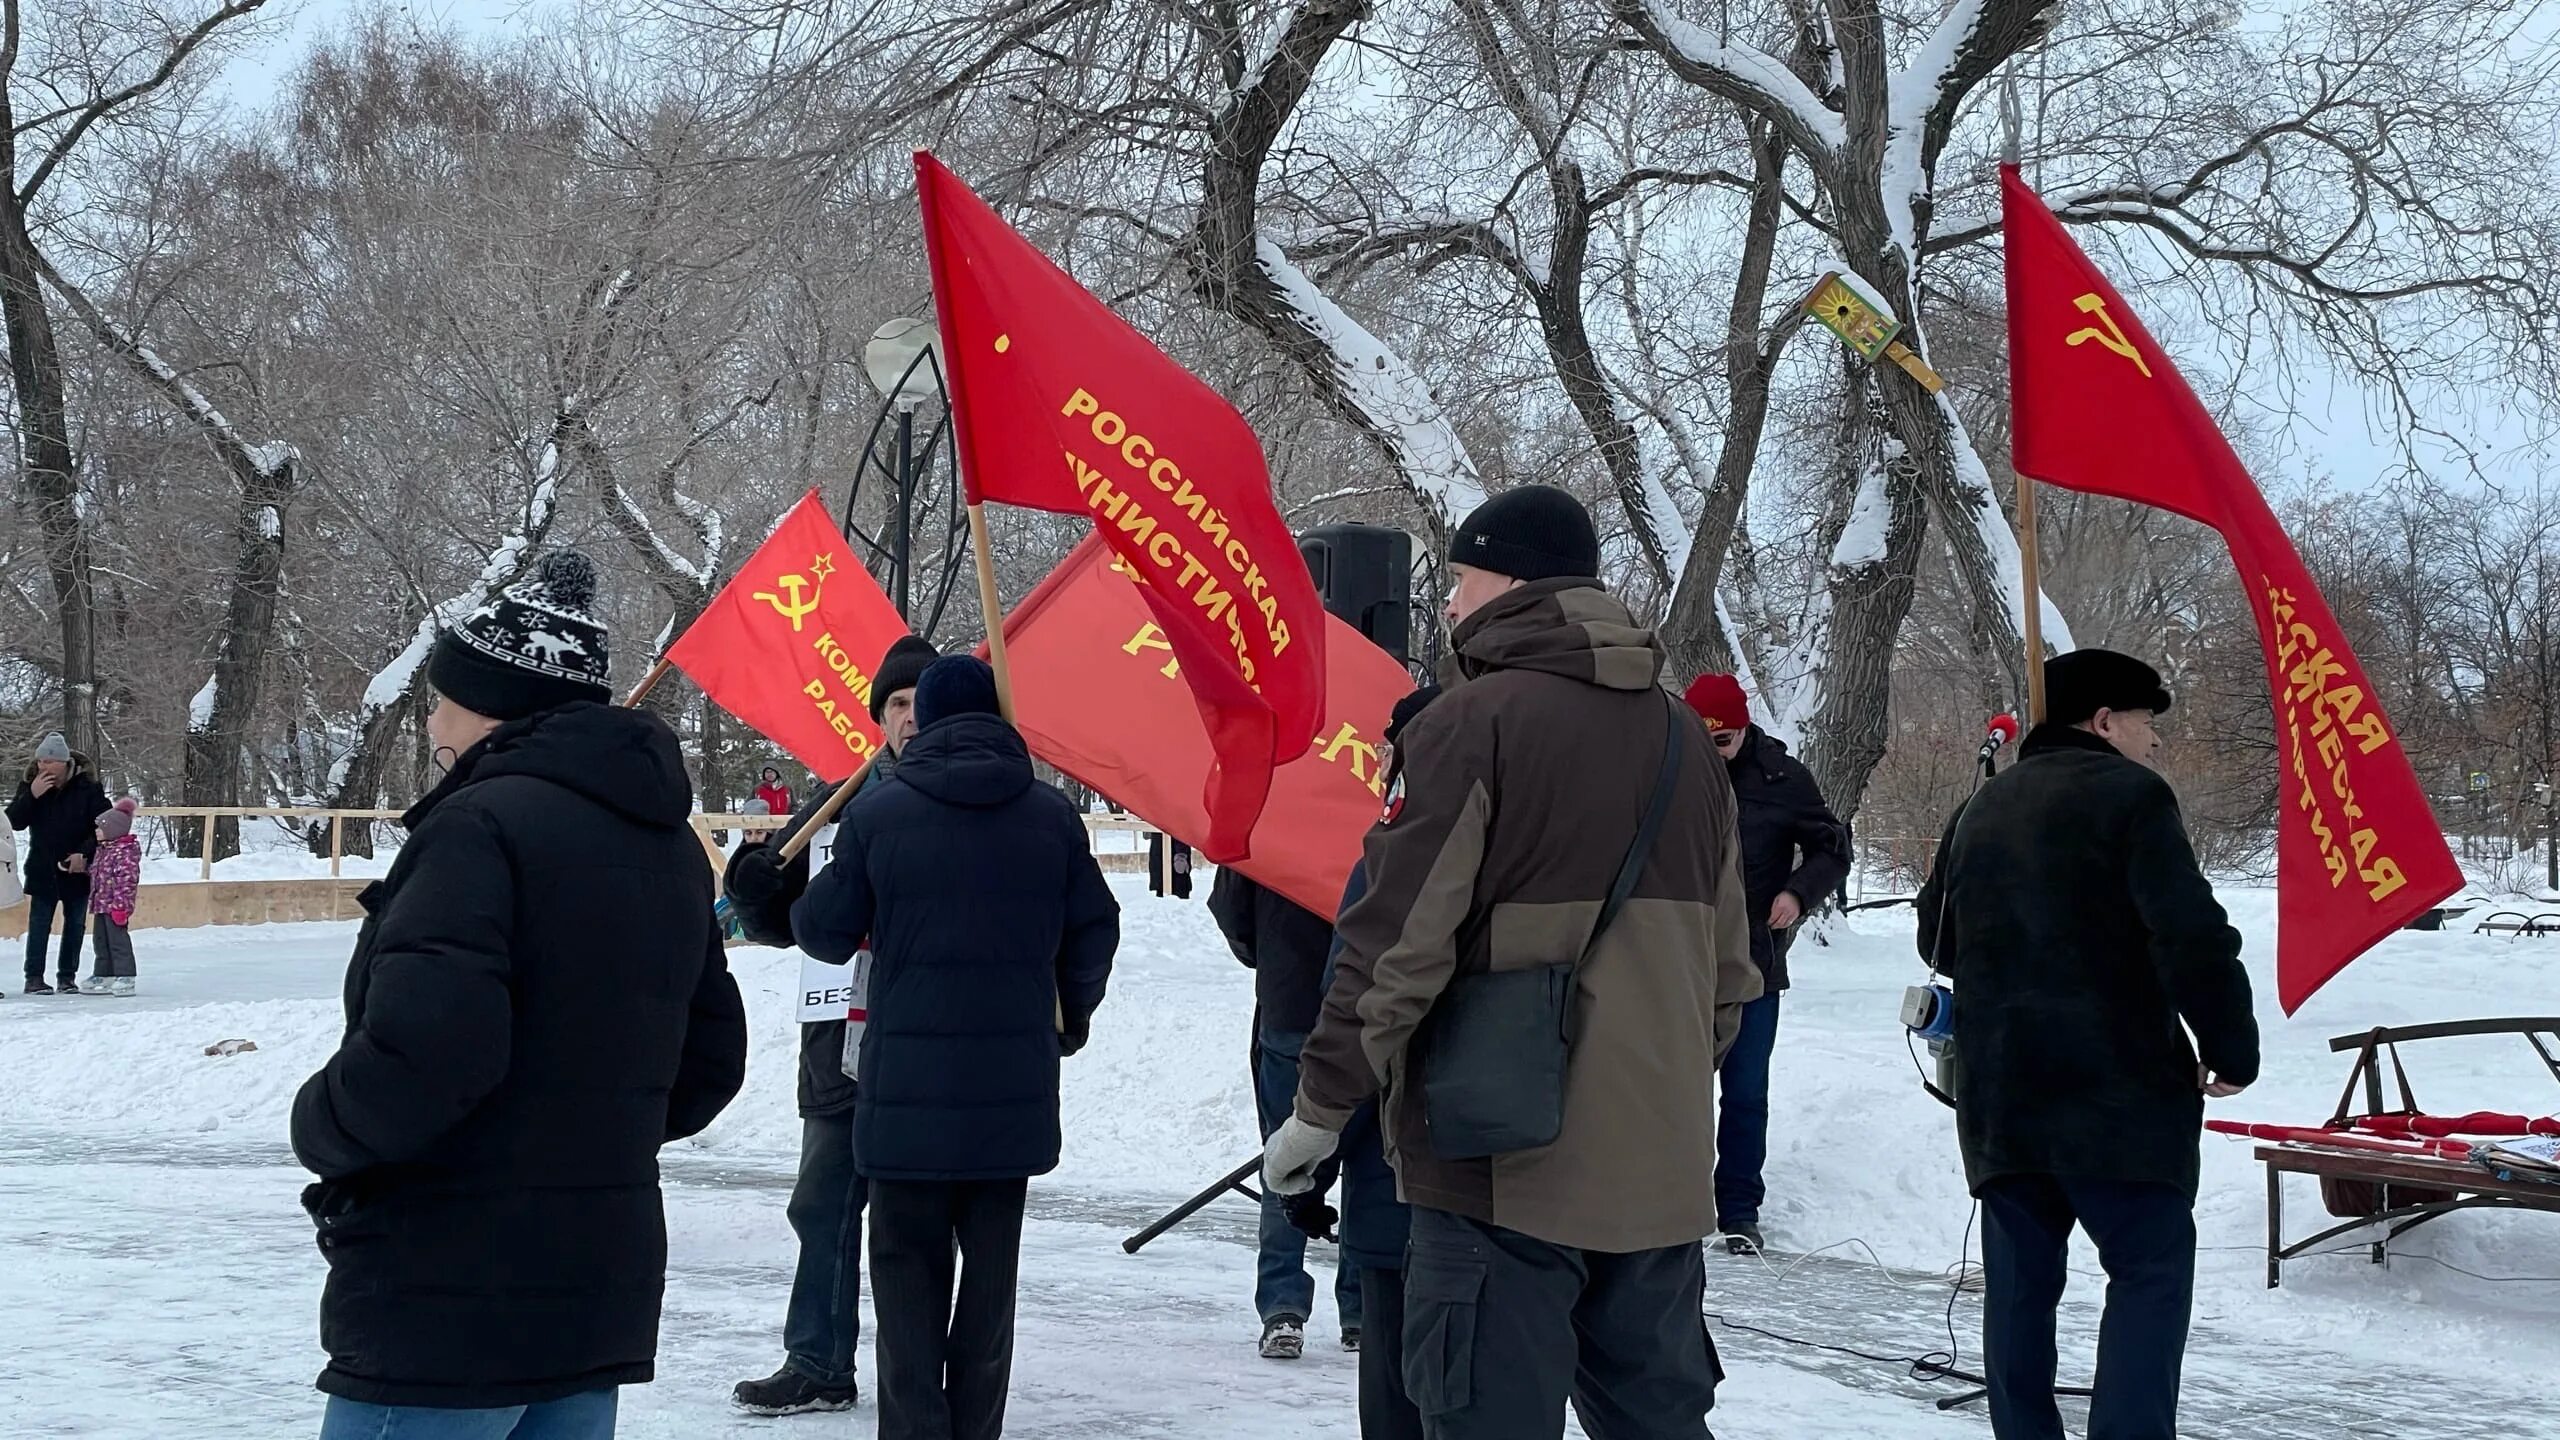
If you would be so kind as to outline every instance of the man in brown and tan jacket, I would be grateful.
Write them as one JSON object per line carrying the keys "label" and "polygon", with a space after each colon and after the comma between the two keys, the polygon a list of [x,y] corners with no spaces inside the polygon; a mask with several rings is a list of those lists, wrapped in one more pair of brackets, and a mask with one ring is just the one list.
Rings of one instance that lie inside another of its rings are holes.
{"label": "man in brown and tan jacket", "polygon": [[[1719,1373],[1701,1317],[1703,1237],[1714,1231],[1715,1066],[1762,983],[1752,961],[1730,783],[1695,716],[1658,689],[1662,653],[1653,635],[1599,585],[1597,540],[1588,513],[1564,491],[1522,485],[1478,508],[1452,545],[1454,684],[1404,735],[1401,795],[1366,842],[1369,894],[1340,917],[1338,974],[1305,1050],[1295,1114],[1270,1141],[1266,1178],[1284,1194],[1302,1186],[1356,1106],[1377,1094],[1403,1197],[1415,1208],[1406,1283],[1406,1378],[1433,1440],[1550,1440],[1561,1435],[1569,1395],[1590,1434],[1616,1440],[1702,1440]],[[1553,1144],[1469,1161],[1436,1156],[1417,1077],[1435,1003],[1464,975],[1567,962],[1582,953],[1652,796],[1674,725],[1684,774],[1629,898],[1577,972],[1562,1130]]]}

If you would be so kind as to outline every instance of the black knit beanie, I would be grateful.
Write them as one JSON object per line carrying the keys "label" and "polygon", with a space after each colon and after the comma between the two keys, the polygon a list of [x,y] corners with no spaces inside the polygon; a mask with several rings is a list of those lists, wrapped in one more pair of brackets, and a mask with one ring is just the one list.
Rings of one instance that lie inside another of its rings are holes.
{"label": "black knit beanie", "polygon": [[510,587],[440,635],[429,662],[428,681],[438,693],[483,716],[505,722],[577,702],[608,702],[611,698],[606,627],[592,615],[598,580],[594,565],[581,553],[563,550],[543,557],[533,576]]}
{"label": "black knit beanie", "polygon": [[928,728],[944,719],[963,714],[1001,715],[1000,697],[991,667],[973,655],[957,655],[938,659],[926,668],[916,684],[915,705],[918,728]]}
{"label": "black knit beanie", "polygon": [[1555,578],[1598,578],[1599,546],[1593,521],[1584,506],[1566,491],[1539,483],[1510,488],[1477,507],[1461,524],[1451,546],[1449,561],[1529,582]]}
{"label": "black knit beanie", "polygon": [[940,657],[932,643],[913,635],[906,635],[895,641],[881,659],[871,685],[868,708],[875,722],[880,721],[887,702],[897,692],[915,687],[926,668]]}

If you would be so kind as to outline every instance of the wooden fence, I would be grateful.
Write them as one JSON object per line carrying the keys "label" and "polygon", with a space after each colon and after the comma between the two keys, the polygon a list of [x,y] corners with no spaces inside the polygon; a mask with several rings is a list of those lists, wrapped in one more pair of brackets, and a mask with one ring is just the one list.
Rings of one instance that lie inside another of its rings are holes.
{"label": "wooden fence", "polygon": [[[343,876],[347,823],[370,824],[397,819],[403,811],[378,809],[328,809],[312,807],[175,807],[147,807],[137,817],[137,824],[156,823],[171,837],[193,826],[201,845],[195,882],[148,881],[149,901],[136,909],[138,928],[171,928],[352,918],[361,913],[353,898],[367,881]],[[328,822],[328,874],[235,880],[217,880],[212,844],[217,821],[224,818]],[[789,816],[702,813],[689,819],[716,877],[726,866],[723,838],[735,833],[768,833],[788,825]],[[1124,816],[1084,816],[1092,840],[1111,833],[1148,834],[1152,827]],[[1095,849],[1105,870],[1142,872],[1146,866],[1143,838],[1132,851]],[[0,909],[0,938],[23,936],[29,908],[23,903]]]}

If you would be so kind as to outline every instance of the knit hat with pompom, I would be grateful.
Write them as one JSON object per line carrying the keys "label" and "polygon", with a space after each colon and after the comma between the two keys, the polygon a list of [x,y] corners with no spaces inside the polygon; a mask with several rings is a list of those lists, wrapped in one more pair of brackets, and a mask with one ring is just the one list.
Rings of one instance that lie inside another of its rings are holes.
{"label": "knit hat with pompom", "polygon": [[108,840],[121,839],[130,833],[134,817],[138,809],[138,800],[128,796],[116,801],[111,808],[95,817],[94,824],[99,834]]}
{"label": "knit hat with pompom", "polygon": [[428,679],[437,692],[472,712],[504,722],[578,702],[608,702],[611,698],[606,626],[591,613],[599,581],[594,564],[579,552],[563,550],[544,556],[532,576],[510,587],[440,635],[430,661]]}

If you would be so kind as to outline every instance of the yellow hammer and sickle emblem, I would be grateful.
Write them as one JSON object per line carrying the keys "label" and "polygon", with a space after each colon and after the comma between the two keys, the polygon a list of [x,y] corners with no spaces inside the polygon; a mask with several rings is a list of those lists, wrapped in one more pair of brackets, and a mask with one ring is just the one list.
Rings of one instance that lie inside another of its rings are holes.
{"label": "yellow hammer and sickle emblem", "polygon": [[2130,343],[2108,310],[2105,300],[2094,292],[2077,297],[2075,304],[2080,311],[2095,316],[2099,324],[2073,332],[2067,338],[2066,344],[2076,347],[2093,339],[2106,348],[2132,361],[2145,378],[2151,378],[2152,373],[2136,347]]}
{"label": "yellow hammer and sickle emblem", "polygon": [[754,592],[750,598],[766,603],[789,621],[795,634],[802,630],[804,618],[818,608],[821,602],[818,593],[809,593],[810,583],[806,576],[794,573],[781,576],[777,582],[788,595],[787,600],[770,592]]}

